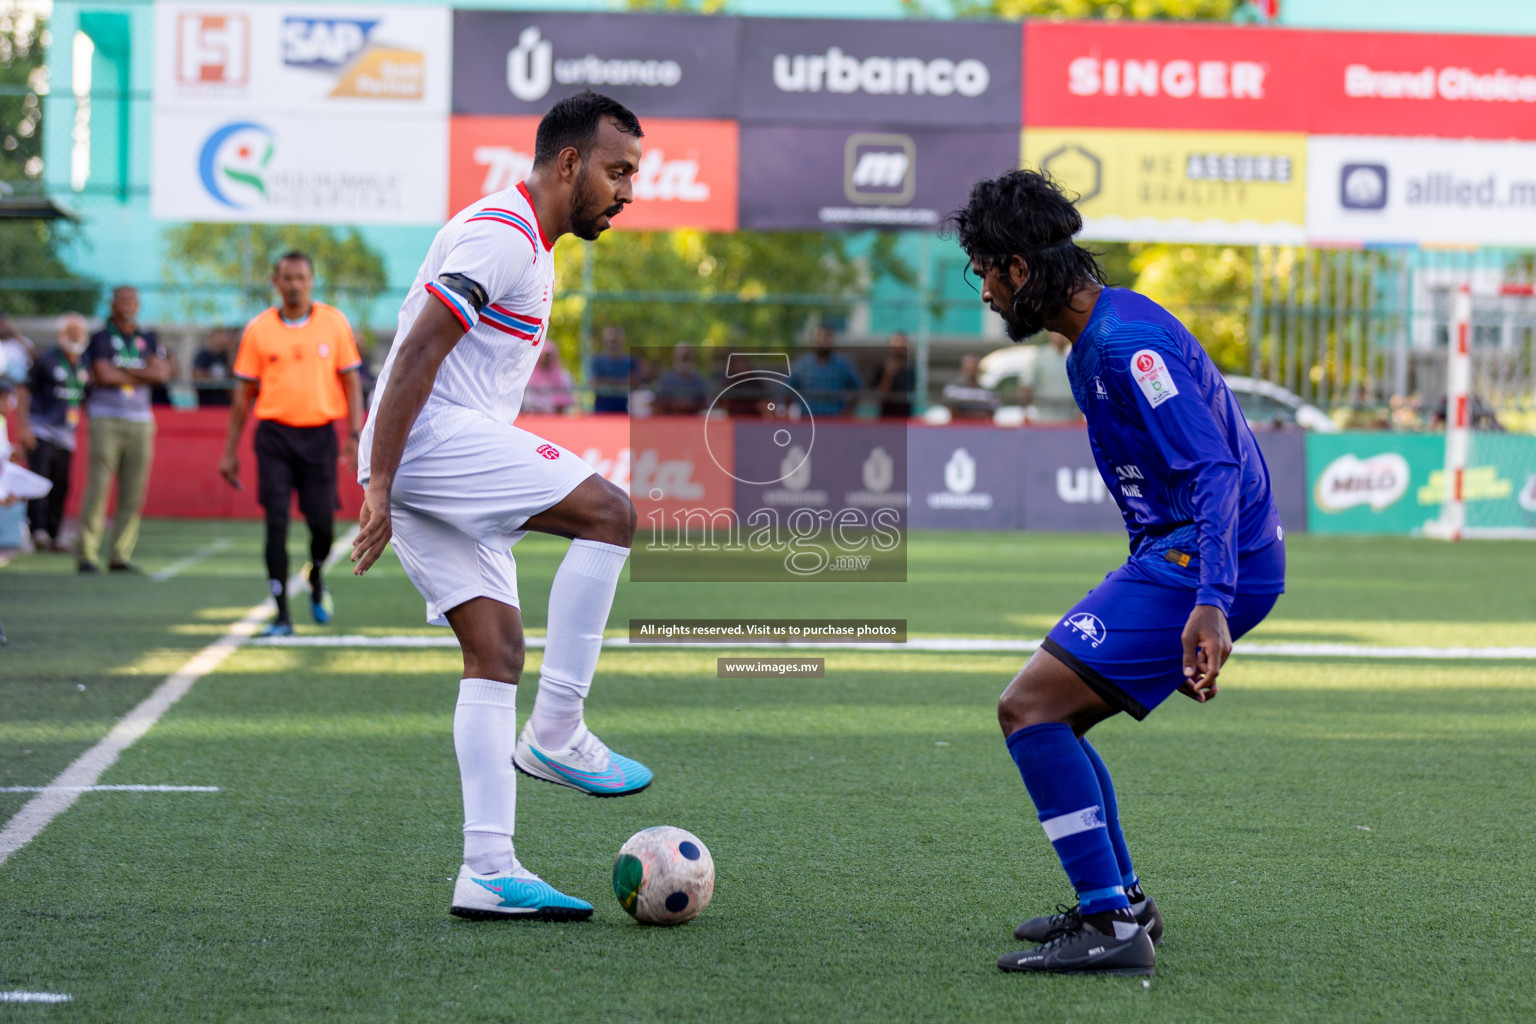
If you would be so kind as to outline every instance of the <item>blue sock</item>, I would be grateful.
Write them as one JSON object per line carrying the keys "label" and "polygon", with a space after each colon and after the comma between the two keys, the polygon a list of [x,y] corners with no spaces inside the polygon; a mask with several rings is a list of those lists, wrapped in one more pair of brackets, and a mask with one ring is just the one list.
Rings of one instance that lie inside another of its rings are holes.
{"label": "blue sock", "polygon": [[1138,882],[1119,822],[1116,794],[1108,769],[1085,736],[1081,741],[1081,745],[1095,771],[1103,800],[1103,813],[1108,834],[1114,850],[1123,886],[1129,892]]}
{"label": "blue sock", "polygon": [[1041,822],[1077,894],[1083,915],[1095,914],[1129,907],[1114,849],[1106,827],[1102,794],[1093,764],[1070,727],[1063,723],[1046,723],[1019,729],[1005,741],[1036,807]]}

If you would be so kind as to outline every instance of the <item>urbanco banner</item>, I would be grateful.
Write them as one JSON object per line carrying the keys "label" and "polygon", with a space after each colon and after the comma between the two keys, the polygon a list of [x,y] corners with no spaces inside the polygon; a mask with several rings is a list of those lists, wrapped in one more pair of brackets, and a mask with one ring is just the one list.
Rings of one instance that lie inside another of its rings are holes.
{"label": "urbanco banner", "polygon": [[368,8],[314,4],[156,3],[156,58],[152,75],[155,108],[248,115],[259,112],[295,112],[310,116],[381,117],[447,113],[449,101],[450,13],[443,7],[384,6]]}
{"label": "urbanco banner", "polygon": [[1357,136],[1311,136],[1307,144],[1307,235],[1315,243],[1368,243],[1498,245],[1530,246],[1536,237],[1536,142]]}
{"label": "urbanco banner", "polygon": [[739,86],[740,116],[743,121],[828,122],[864,121],[891,125],[967,128],[1019,126],[1020,44],[1016,26],[1002,23],[748,18],[741,21]]}
{"label": "urbanco banner", "polygon": [[[440,224],[446,216],[448,123],[445,116],[398,120],[388,132],[375,119],[159,111],[152,149],[151,208],[154,216],[161,219],[234,222],[352,224]],[[409,135],[410,145],[402,145],[400,135]]]}
{"label": "urbanco banner", "polygon": [[[687,227],[713,231],[731,231],[737,228],[738,161],[738,128],[734,121],[674,119],[643,117],[642,158],[633,180],[634,202],[614,219],[614,230],[654,230]],[[487,194],[514,186],[531,172],[538,116],[454,115],[450,125],[449,209],[455,212]]]}
{"label": "urbanco banner", "polygon": [[741,227],[749,229],[863,229],[872,227],[936,229],[951,211],[963,205],[975,181],[1010,171],[1018,166],[1018,136],[1015,129],[954,131],[920,130],[882,126],[803,126],[746,124],[742,129]]}
{"label": "urbanco banner", "polygon": [[1025,166],[1045,170],[1078,196],[1077,206],[1085,221],[1083,237],[1091,239],[1256,244],[1299,244],[1304,241],[1306,136],[1295,133],[1162,131],[1110,128],[1029,128],[1024,131],[1022,149]]}
{"label": "urbanco banner", "polygon": [[735,115],[737,18],[664,14],[580,14],[539,11],[458,11],[454,12],[453,113],[461,114],[543,115],[555,102],[590,88],[618,100],[639,115],[699,118],[727,118]]}

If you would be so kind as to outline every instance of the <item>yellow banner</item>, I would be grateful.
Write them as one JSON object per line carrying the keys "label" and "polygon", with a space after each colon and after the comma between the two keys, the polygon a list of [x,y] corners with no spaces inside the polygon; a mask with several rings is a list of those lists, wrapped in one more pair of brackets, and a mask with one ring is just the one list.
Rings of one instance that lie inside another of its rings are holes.
{"label": "yellow banner", "polygon": [[1077,204],[1085,220],[1084,237],[1115,240],[1301,243],[1304,239],[1306,135],[1299,133],[1032,128],[1022,133],[1022,154],[1025,166],[1046,170],[1081,197]]}

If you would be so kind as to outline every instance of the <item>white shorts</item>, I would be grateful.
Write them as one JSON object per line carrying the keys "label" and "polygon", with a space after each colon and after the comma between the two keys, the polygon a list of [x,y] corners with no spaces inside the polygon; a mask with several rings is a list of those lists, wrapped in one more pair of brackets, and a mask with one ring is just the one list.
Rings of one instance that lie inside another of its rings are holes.
{"label": "white shorts", "polygon": [[394,549],[409,578],[426,600],[427,622],[446,626],[446,612],[475,597],[488,597],[515,607],[519,604],[514,560],[510,550],[527,532],[520,528],[530,518],[558,504],[595,470],[573,453],[518,427],[482,419],[399,467],[390,496]]}

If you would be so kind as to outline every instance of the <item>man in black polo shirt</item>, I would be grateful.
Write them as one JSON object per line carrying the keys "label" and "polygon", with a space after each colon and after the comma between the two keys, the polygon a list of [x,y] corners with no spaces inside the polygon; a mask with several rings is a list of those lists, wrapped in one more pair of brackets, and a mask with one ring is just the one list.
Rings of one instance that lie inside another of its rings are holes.
{"label": "man in black polo shirt", "polygon": [[29,503],[28,518],[37,550],[68,551],[60,542],[61,525],[68,491],[78,423],[89,374],[83,360],[88,343],[88,327],[82,315],[66,312],[58,322],[58,345],[42,354],[33,363],[27,381],[30,404],[30,425],[33,444],[28,458],[30,470],[51,481],[52,489],[47,496]]}

